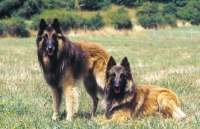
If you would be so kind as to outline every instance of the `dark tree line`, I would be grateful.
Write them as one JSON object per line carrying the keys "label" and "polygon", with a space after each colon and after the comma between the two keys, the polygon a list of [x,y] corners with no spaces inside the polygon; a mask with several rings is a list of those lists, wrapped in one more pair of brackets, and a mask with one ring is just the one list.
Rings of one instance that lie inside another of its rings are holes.
{"label": "dark tree line", "polygon": [[74,0],[0,0],[0,19],[10,17],[17,17],[15,16],[22,17],[28,19],[30,19],[33,15],[38,14],[45,10],[58,9],[65,8],[69,10],[71,9],[75,9],[75,4]]}
{"label": "dark tree line", "polygon": [[150,2],[167,3],[172,3],[179,7],[187,6],[186,5],[187,3],[193,1],[199,1],[197,0],[0,0],[0,19],[8,17],[17,16],[23,17],[27,19],[30,19],[32,15],[39,14],[43,11],[45,10],[56,9],[64,8],[68,10],[73,10],[78,9],[77,6],[78,6],[83,9],[91,10],[108,9],[111,4],[122,5],[129,7],[136,7],[140,6],[146,2]]}

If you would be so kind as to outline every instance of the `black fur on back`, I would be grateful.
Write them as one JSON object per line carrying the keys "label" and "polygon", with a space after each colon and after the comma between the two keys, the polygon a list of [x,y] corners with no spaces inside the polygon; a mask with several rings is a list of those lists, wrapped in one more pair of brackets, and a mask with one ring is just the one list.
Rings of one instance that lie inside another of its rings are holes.
{"label": "black fur on back", "polygon": [[[50,86],[54,86],[58,87],[62,85],[63,81],[67,81],[65,80],[65,76],[67,72],[71,72],[72,75],[74,79],[78,79],[86,70],[87,65],[86,56],[86,52],[81,49],[80,49],[63,34],[62,30],[58,21],[58,19],[54,19],[53,24],[51,24],[47,25],[44,20],[45,19],[41,19],[38,32],[36,41],[37,45],[37,48],[38,60],[40,64],[47,82]],[[46,47],[47,41],[44,40],[44,33],[49,33],[47,34],[55,33],[56,38],[51,37],[47,37],[54,43],[55,47],[54,55],[49,57],[46,51]]]}

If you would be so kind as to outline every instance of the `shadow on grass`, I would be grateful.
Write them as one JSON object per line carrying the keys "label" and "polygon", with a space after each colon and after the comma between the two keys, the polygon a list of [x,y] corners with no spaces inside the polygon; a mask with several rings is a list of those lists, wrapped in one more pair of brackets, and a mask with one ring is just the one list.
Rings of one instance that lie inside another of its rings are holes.
{"label": "shadow on grass", "polygon": [[[91,119],[91,114],[88,110],[88,112],[84,111],[77,111],[79,112],[75,113],[74,118],[77,119],[75,118],[86,119]],[[65,119],[67,116],[67,114],[65,110],[59,115],[59,120],[65,120]],[[103,115],[103,112],[101,111],[97,111],[95,115],[96,117],[97,113],[99,116],[99,114]]]}

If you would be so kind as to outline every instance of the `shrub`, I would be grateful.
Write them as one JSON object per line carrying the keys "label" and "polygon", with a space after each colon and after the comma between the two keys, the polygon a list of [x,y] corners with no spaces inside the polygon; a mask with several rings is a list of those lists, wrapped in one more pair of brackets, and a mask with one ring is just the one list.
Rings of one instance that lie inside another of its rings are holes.
{"label": "shrub", "polygon": [[93,30],[97,30],[103,27],[105,24],[103,20],[103,17],[99,14],[101,13],[97,13],[96,15],[91,17],[91,20],[90,18],[86,24],[88,29]]}
{"label": "shrub", "polygon": [[40,13],[42,4],[41,0],[5,0],[1,2],[0,3],[0,18],[9,17],[14,17],[19,16],[21,17],[30,19],[31,16],[35,14]]}
{"label": "shrub", "polygon": [[192,24],[198,25],[199,23],[200,25],[200,4],[199,0],[198,2],[193,1],[195,2],[189,2],[186,6],[181,8],[177,13],[177,14],[179,18],[189,22]]}
{"label": "shrub", "polygon": [[174,5],[176,4],[170,3],[169,4],[165,4],[163,7],[163,11],[164,21],[165,26],[167,24],[175,27],[176,26],[176,22],[177,18],[176,19],[177,7]]}
{"label": "shrub", "polygon": [[94,10],[105,9],[109,8],[110,4],[111,4],[110,0],[78,0],[79,5],[83,8],[90,10]]}
{"label": "shrub", "polygon": [[138,8],[136,14],[139,24],[145,28],[157,27],[160,23],[160,25],[163,24],[163,19],[162,14],[159,10],[158,8],[158,4],[156,3],[145,2],[143,5]]}
{"label": "shrub", "polygon": [[39,23],[41,18],[45,19],[45,21],[49,24],[51,24],[52,23],[54,18],[59,18],[59,22],[60,22],[62,27],[64,31],[70,30],[72,28],[82,28],[83,26],[84,20],[81,16],[76,14],[72,12],[68,12],[64,9],[60,10],[56,10],[44,11],[42,14],[34,16],[32,19],[32,21],[33,21],[30,29],[32,29],[37,30],[38,28]]}
{"label": "shrub", "polygon": [[169,25],[173,27],[176,26],[176,17],[177,7],[172,3],[167,4],[163,5],[163,7],[164,8],[158,8],[160,7],[162,7],[162,3],[161,6],[157,3],[153,3],[147,2],[145,3],[137,9],[136,15],[139,23],[141,25],[145,28],[149,28],[153,27]]}
{"label": "shrub", "polygon": [[177,6],[181,7],[185,6],[188,2],[190,0],[173,0],[173,3]]}
{"label": "shrub", "polygon": [[75,4],[74,0],[42,0],[42,4],[44,9],[47,10],[45,9],[50,10],[55,9],[59,9],[63,8],[68,10],[75,9]]}
{"label": "shrub", "polygon": [[176,14],[177,10],[177,8],[175,4],[171,3],[167,4],[164,4],[163,9],[163,13],[166,14]]}
{"label": "shrub", "polygon": [[75,0],[67,0],[66,2],[65,0],[66,7],[64,7],[68,10],[72,10],[76,9],[76,7]]}
{"label": "shrub", "polygon": [[31,26],[30,29],[32,29],[37,30],[38,28],[39,23],[42,18],[49,24],[51,24],[52,23],[54,18],[60,18],[59,21],[63,30],[66,31],[70,30],[71,29],[81,29],[85,27],[83,26],[87,26],[89,28],[87,29],[95,30],[93,29],[98,29],[104,26],[103,17],[98,13],[90,19],[83,18],[82,16],[77,14],[73,12],[68,12],[65,10],[53,10],[49,11],[45,11],[40,15],[35,16],[32,20],[33,21]]}
{"label": "shrub", "polygon": [[26,28],[26,23],[25,25],[24,20],[18,17],[16,18],[6,19],[2,20],[2,24],[5,26],[4,30],[6,34],[10,34],[12,36],[26,37],[30,37],[28,36],[30,35],[28,30]]}
{"label": "shrub", "polygon": [[119,9],[115,12],[111,12],[109,16],[111,21],[111,25],[112,23],[116,28],[121,29],[132,29],[132,24],[130,16],[129,16],[127,11],[126,11],[123,7]]}
{"label": "shrub", "polygon": [[0,22],[0,36],[3,36],[5,29],[5,28],[4,24]]}
{"label": "shrub", "polygon": [[98,13],[89,19],[84,18],[80,15],[79,15],[74,12],[66,12],[68,11],[61,9],[63,10],[57,10],[45,11],[40,15],[35,16],[32,20],[33,21],[31,26],[30,29],[37,30],[41,19],[44,18],[48,25],[52,23],[54,18],[59,18],[59,21],[63,30],[66,31],[70,30],[71,29],[83,29],[86,25],[88,29],[93,30],[102,28],[105,24],[103,20],[103,17]]}
{"label": "shrub", "polygon": [[12,12],[16,11],[16,9],[20,7],[22,5],[23,1],[24,0],[13,0],[15,1],[11,0],[1,0],[0,5],[0,18],[9,17],[11,16]]}
{"label": "shrub", "polygon": [[40,14],[43,10],[62,9],[63,8],[68,10],[75,9],[75,4],[74,0],[0,0],[0,18],[11,17],[17,17],[19,16],[24,18],[29,19],[34,15],[36,14]]}
{"label": "shrub", "polygon": [[164,20],[161,13],[158,13],[154,14],[150,14],[152,15],[146,14],[142,14],[138,15],[139,19],[138,17],[138,22],[145,28],[153,28],[153,27],[157,28],[158,25],[163,25],[163,22]]}
{"label": "shrub", "polygon": [[176,27],[177,26],[176,21],[176,16],[173,14],[165,14],[164,17],[164,25],[169,25],[173,27]]}
{"label": "shrub", "polygon": [[13,16],[19,16],[26,19],[30,19],[32,15],[36,14],[41,12],[41,10],[39,6],[42,4],[40,0],[28,0],[23,3],[23,4],[17,11],[12,13]]}
{"label": "shrub", "polygon": [[132,7],[136,1],[132,0],[111,0],[112,3],[119,5],[124,5],[130,7]]}

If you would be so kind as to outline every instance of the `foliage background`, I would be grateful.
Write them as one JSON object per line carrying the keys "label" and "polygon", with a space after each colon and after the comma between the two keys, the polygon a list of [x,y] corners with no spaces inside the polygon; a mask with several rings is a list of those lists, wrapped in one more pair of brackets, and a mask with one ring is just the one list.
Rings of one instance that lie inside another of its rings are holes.
{"label": "foliage background", "polygon": [[[110,26],[114,28],[121,29],[132,29],[136,25],[140,25],[146,29],[151,28],[164,28],[168,26],[173,27],[177,27],[177,21],[189,22],[194,25],[199,25],[200,21],[200,2],[197,0],[91,0],[27,0],[0,0],[0,36],[4,37],[7,35],[25,37],[31,36],[28,31],[37,29],[39,20],[43,18],[49,22],[56,17],[60,18],[65,32],[72,29],[81,29],[98,30],[104,27]],[[11,26],[14,28],[11,30],[18,30],[19,25],[22,29],[23,32],[17,31],[8,32],[10,31],[8,26],[10,26],[10,21],[11,19],[13,24],[19,24],[16,26]],[[118,10],[112,10],[113,5],[119,6]],[[135,11],[135,14],[131,14],[130,11],[131,10]],[[87,16],[82,14],[86,12]],[[91,12],[94,12],[91,16]]]}

